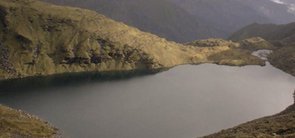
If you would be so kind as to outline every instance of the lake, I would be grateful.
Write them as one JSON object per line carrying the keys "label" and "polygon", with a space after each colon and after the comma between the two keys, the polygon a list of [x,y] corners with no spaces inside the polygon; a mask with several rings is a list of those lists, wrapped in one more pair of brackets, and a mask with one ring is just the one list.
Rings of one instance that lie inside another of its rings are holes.
{"label": "lake", "polygon": [[[29,81],[25,82],[25,86],[20,86],[11,81],[9,86],[4,86],[7,88],[0,88],[0,103],[15,108],[24,110],[50,122],[52,124],[60,129],[64,137],[75,138],[158,138],[191,138],[205,135],[249,121],[257,118],[274,114],[283,110],[288,106],[293,103],[293,99],[292,95],[295,87],[295,77],[285,73],[280,70],[275,68],[268,64],[264,67],[257,66],[235,67],[208,64],[200,65],[185,65],[176,67],[170,70],[152,75],[144,75],[123,79],[114,79],[100,80],[86,79],[76,82],[75,78],[57,80],[53,82],[46,79],[38,79],[38,81]],[[76,83],[67,83],[67,81],[73,81]]]}

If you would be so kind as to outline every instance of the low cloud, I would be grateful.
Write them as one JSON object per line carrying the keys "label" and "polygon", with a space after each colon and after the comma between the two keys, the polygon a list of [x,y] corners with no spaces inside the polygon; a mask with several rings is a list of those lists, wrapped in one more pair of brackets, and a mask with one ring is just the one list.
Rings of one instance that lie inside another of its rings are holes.
{"label": "low cloud", "polygon": [[290,3],[282,0],[270,0],[273,2],[278,4],[285,5],[288,7],[288,12],[294,14],[295,16],[295,4],[294,3]]}

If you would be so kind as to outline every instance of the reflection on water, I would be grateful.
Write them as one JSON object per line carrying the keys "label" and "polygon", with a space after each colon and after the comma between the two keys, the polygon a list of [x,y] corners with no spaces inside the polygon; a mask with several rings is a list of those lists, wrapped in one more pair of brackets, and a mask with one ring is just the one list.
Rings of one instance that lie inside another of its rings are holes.
{"label": "reflection on water", "polygon": [[[208,134],[226,128],[260,117],[273,114],[281,111],[293,102],[292,95],[294,88],[295,78],[269,65],[265,67],[256,66],[238,67],[219,66],[208,64],[195,66],[189,65],[177,67],[168,71],[159,73],[154,75],[141,76],[125,79],[108,79],[108,81],[103,81],[102,76],[98,76],[89,75],[83,79],[75,77],[62,77],[58,79],[37,79],[19,83],[9,82],[10,85],[2,85],[1,90],[0,103],[25,110],[49,121],[57,127],[61,129],[65,137],[78,138],[82,137],[93,138],[100,137],[109,138],[189,138]],[[37,86],[33,89],[28,89],[37,82]],[[72,81],[76,83],[68,83]]]}
{"label": "reflection on water", "polygon": [[64,74],[53,75],[51,76],[29,77],[21,79],[17,79],[2,81],[0,81],[0,95],[2,91],[6,93],[10,92],[10,93],[22,91],[22,92],[26,91],[30,91],[34,90],[43,89],[54,87],[61,87],[77,85],[81,85],[89,83],[98,82],[110,81],[121,80],[125,80],[137,77],[149,75],[155,75],[153,74],[166,70],[164,69],[162,70],[149,70],[151,71],[143,70],[126,71],[120,72],[110,72],[100,73],[92,72]]}

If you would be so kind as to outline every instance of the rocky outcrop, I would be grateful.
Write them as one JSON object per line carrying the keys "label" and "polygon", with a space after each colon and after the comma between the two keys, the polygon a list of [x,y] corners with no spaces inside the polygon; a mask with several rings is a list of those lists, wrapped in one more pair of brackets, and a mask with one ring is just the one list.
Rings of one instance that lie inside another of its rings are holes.
{"label": "rocky outcrop", "polygon": [[253,51],[255,51],[263,49],[270,50],[275,49],[275,47],[269,42],[260,37],[253,37],[251,38],[245,39],[240,41],[239,43],[240,43],[241,48],[246,49]]}

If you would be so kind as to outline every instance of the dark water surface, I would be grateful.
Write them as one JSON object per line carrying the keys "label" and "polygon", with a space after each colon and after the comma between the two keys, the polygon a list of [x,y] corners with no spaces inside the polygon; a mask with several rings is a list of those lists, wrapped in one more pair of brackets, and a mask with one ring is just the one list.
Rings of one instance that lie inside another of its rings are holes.
{"label": "dark water surface", "polygon": [[[58,79],[54,80],[40,79],[23,82],[9,82],[9,85],[2,85],[0,88],[0,103],[6,105],[16,108],[21,109],[47,120],[60,129],[65,137],[74,138],[191,138],[208,134],[252,120],[261,117],[274,114],[280,112],[293,102],[292,95],[295,85],[295,78],[269,65],[265,67],[256,66],[236,67],[221,66],[209,64],[197,65],[199,66],[188,65],[176,67],[168,71],[157,74],[117,80],[109,79],[105,81],[85,78],[81,81],[74,80],[77,78]],[[18,84],[24,83],[23,87]]]}

